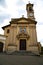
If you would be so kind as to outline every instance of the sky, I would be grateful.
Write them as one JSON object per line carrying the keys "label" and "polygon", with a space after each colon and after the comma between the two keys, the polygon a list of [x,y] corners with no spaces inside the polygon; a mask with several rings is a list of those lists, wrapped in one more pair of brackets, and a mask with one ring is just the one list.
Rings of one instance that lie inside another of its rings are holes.
{"label": "sky", "polygon": [[30,3],[33,3],[34,5],[33,10],[34,8],[34,13],[35,19],[37,22],[36,28],[37,32],[37,38],[38,42],[40,42],[43,47],[43,0],[7,0],[0,0],[0,34],[4,34],[4,32],[1,27],[2,27],[9,24],[9,22],[11,19],[12,18],[17,18],[22,17],[23,14],[25,18],[26,17],[27,17],[26,6],[27,2],[28,4],[29,2],[30,1]]}

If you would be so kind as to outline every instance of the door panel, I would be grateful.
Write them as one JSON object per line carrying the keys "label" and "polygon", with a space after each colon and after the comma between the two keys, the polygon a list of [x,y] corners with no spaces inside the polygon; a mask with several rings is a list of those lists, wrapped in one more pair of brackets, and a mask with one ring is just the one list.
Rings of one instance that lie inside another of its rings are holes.
{"label": "door panel", "polygon": [[20,50],[26,50],[26,40],[24,39],[20,39]]}

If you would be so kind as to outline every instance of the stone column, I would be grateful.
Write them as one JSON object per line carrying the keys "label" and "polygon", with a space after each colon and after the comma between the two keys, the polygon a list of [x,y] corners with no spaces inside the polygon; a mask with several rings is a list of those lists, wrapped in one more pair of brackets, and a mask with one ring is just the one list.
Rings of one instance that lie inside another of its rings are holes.
{"label": "stone column", "polygon": [[10,44],[13,44],[14,38],[14,27],[15,26],[11,25],[10,34]]}
{"label": "stone column", "polygon": [[16,24],[11,24],[10,33],[10,44],[15,44],[17,32],[16,30],[17,30],[16,26],[17,28]]}

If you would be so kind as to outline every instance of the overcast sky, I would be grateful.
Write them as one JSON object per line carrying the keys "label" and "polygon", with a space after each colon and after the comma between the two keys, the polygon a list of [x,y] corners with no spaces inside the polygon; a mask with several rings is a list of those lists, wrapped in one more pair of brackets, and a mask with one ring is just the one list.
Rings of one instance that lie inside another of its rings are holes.
{"label": "overcast sky", "polygon": [[[27,18],[26,9],[26,5],[29,1],[29,0],[4,0],[0,0],[0,34],[3,34],[4,33],[1,27],[9,24],[9,22],[11,19],[12,18],[17,18],[22,16],[23,14],[25,18],[26,16]],[[34,13],[37,23],[37,29],[36,27],[37,31],[37,38],[39,43],[40,41],[43,46],[43,0],[30,0],[31,1],[30,2],[34,4]]]}

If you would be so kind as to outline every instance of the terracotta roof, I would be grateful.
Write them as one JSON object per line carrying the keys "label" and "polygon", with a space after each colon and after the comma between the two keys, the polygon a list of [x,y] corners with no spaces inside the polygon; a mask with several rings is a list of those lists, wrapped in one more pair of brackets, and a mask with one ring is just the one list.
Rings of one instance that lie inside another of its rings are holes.
{"label": "terracotta roof", "polygon": [[5,28],[10,26],[10,23],[9,25],[3,26],[2,28],[4,31]]}

